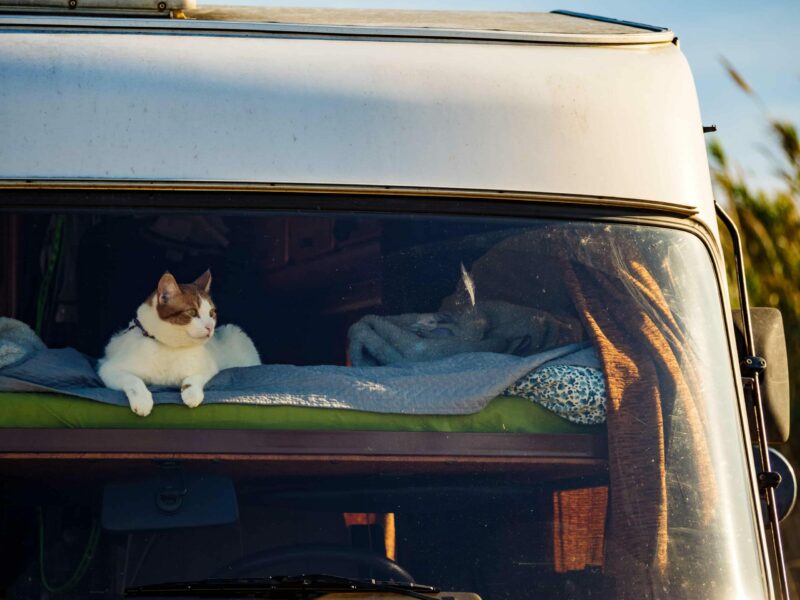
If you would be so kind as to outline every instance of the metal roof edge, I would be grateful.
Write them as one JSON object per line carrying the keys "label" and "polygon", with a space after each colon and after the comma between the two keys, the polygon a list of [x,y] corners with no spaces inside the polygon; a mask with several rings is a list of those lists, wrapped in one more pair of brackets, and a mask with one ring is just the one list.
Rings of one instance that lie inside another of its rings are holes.
{"label": "metal roof edge", "polygon": [[207,191],[327,194],[332,195],[391,195],[396,196],[496,200],[524,202],[529,201],[550,204],[554,203],[589,206],[637,209],[670,213],[687,217],[699,215],[699,207],[695,204],[682,204],[668,201],[555,192],[459,188],[425,187],[389,185],[374,185],[228,181],[222,180],[193,181],[185,180],[135,180],[88,178],[26,178],[0,177],[0,189],[107,190],[158,190],[181,191]]}
{"label": "metal roof edge", "polygon": [[627,26],[654,32],[670,32],[669,28],[613,18],[561,9],[557,9],[549,12],[556,14],[601,22]]}

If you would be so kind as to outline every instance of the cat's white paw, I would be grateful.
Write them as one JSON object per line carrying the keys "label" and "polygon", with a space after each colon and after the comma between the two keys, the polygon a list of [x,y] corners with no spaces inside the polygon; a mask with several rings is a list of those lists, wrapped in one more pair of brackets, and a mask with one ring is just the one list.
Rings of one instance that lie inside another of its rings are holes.
{"label": "cat's white paw", "polygon": [[195,408],[201,404],[204,398],[204,393],[201,385],[185,381],[182,386],[181,391],[181,396],[184,404],[191,408]]}
{"label": "cat's white paw", "polygon": [[131,409],[135,414],[144,417],[148,416],[152,410],[153,406],[153,399],[151,393],[142,382],[138,383],[125,388],[125,392],[128,398]]}

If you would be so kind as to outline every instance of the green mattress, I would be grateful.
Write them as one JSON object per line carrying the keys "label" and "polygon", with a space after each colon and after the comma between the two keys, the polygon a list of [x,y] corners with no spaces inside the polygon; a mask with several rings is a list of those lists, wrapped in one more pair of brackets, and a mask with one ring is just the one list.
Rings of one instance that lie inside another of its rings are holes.
{"label": "green mattress", "polygon": [[218,404],[203,405],[194,409],[178,405],[156,406],[147,418],[135,416],[127,407],[113,406],[94,401],[54,394],[0,393],[0,427],[9,428],[136,428],[318,430],[403,431],[546,433],[596,433],[605,430],[604,426],[584,426],[571,423],[529,400],[517,397],[497,397],[481,412],[465,415],[417,415],[385,414],[342,409]]}

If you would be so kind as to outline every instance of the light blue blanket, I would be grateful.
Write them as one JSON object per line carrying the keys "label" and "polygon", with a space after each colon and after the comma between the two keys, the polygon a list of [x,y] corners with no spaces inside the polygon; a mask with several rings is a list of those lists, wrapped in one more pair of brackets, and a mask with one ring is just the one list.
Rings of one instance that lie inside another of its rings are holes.
{"label": "light blue blanket", "polygon": [[[485,352],[463,353],[437,360],[392,366],[361,367],[268,365],[224,370],[211,380],[206,388],[204,403],[227,403],[341,408],[384,413],[419,414],[467,414],[479,411],[523,375],[547,363],[596,365],[595,352],[584,345],[572,344],[527,357]],[[104,387],[89,359],[74,349],[35,349],[25,359],[0,368],[0,391],[37,391],[56,392],[122,406],[129,405],[124,393]],[[180,404],[181,400],[178,389],[151,386],[156,404]]]}

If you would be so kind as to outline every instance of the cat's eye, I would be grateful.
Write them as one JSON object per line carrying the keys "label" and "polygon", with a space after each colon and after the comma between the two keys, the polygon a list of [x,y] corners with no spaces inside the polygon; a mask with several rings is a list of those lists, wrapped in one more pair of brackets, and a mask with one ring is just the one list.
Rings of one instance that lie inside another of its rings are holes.
{"label": "cat's eye", "polygon": [[217,314],[217,312],[215,308],[212,308],[210,311],[210,315],[212,318],[216,318]]}
{"label": "cat's eye", "polygon": [[196,309],[189,309],[185,311],[185,315],[186,314],[191,317],[194,318],[198,316],[198,313]]}

